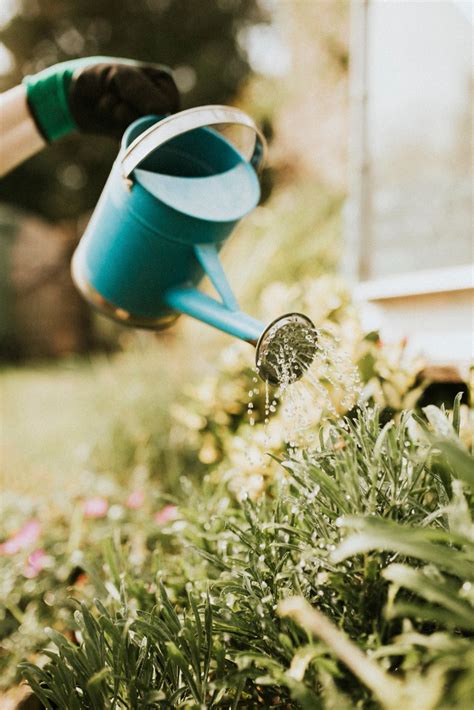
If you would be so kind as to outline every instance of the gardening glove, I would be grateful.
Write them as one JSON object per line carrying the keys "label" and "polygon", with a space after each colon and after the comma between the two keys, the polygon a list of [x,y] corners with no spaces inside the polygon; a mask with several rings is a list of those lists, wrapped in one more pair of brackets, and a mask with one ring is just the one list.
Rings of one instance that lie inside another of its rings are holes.
{"label": "gardening glove", "polygon": [[132,60],[107,57],[89,57],[64,62],[48,68],[34,75],[25,77],[23,81],[26,91],[28,106],[39,131],[47,141],[51,142],[77,129],[87,133],[95,133],[119,138],[130,123],[142,116],[150,114],[161,115],[176,112],[179,107],[179,94],[170,71],[161,65],[148,64]]}

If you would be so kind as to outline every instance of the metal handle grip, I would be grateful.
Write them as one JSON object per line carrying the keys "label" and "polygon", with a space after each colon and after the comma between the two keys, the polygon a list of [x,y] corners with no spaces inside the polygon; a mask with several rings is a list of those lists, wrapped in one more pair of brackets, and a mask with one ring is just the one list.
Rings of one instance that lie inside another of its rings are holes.
{"label": "metal handle grip", "polygon": [[212,125],[227,124],[235,124],[244,126],[253,130],[255,134],[255,143],[253,153],[249,161],[258,170],[263,164],[267,150],[265,138],[252,119],[245,113],[238,108],[216,105],[209,105],[188,109],[171,115],[161,120],[140,134],[128,147],[123,154],[121,160],[123,178],[128,178],[139,165],[155,150],[167,142],[184,133],[200,128]]}

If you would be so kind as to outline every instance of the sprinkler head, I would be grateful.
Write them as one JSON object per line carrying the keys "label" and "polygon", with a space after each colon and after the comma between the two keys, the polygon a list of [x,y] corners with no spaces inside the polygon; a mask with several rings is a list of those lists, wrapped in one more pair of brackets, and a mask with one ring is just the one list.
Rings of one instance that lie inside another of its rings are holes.
{"label": "sprinkler head", "polygon": [[316,354],[317,348],[317,332],[313,323],[307,316],[299,313],[291,313],[281,316],[269,324],[260,337],[256,346],[256,367],[261,378],[273,385],[292,384],[301,378],[311,365]]}

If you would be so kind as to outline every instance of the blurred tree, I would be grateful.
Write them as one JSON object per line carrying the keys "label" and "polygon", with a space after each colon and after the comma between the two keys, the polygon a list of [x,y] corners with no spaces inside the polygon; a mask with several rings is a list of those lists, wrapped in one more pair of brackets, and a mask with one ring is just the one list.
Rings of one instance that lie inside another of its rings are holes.
{"label": "blurred tree", "polygon": [[[211,103],[229,103],[251,70],[245,52],[239,41],[239,34],[250,25],[267,21],[266,12],[256,0],[109,0],[16,0],[16,12],[0,33],[0,40],[13,55],[15,62],[12,72],[0,78],[0,91],[18,83],[24,75],[69,58],[101,54],[161,63],[173,67],[182,95],[182,107]],[[73,135],[59,142],[15,170],[0,182],[0,201],[16,204],[54,220],[74,218],[93,207],[108,174],[117,149],[116,143],[106,139]]]}

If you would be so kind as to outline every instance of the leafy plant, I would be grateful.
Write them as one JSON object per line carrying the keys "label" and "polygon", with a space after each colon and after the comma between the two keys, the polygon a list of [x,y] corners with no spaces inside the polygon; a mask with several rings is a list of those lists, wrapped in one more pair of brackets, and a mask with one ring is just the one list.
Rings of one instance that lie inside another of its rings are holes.
{"label": "leafy plant", "polygon": [[451,419],[439,410],[427,409],[428,420],[406,415],[382,426],[378,410],[361,409],[356,416],[323,428],[314,449],[279,457],[287,474],[257,500],[236,501],[211,477],[197,490],[189,481],[167,544],[149,536],[150,554],[143,566],[131,568],[127,558],[130,543],[122,542],[104,559],[97,590],[103,599],[75,613],[79,634],[74,642],[53,634],[48,666],[24,666],[26,674],[41,701],[62,707],[69,692],[83,708],[114,707],[247,707],[258,705],[286,708],[374,707],[374,702],[389,710],[402,702],[412,708],[464,708],[474,681],[469,659],[473,657],[472,532],[472,494],[468,488],[473,461],[455,433],[460,410],[457,400]]}
{"label": "leafy plant", "polygon": [[[75,615],[81,640],[80,646],[51,630],[48,635],[57,648],[57,653],[48,652],[53,661],[42,672],[35,665],[25,665],[25,674],[33,690],[47,708],[53,708],[55,703],[73,710],[84,708],[138,707],[143,708],[156,707],[166,700],[169,707],[181,707],[183,699],[191,698],[199,707],[210,691],[211,703],[223,693],[217,687],[214,679],[221,677],[224,664],[223,650],[213,648],[212,629],[212,612],[208,599],[203,603],[189,595],[189,613],[177,614],[164,588],[160,586],[160,602],[150,611],[131,611],[124,584],[122,584],[119,603],[114,611],[109,610],[98,600],[94,601],[98,612],[97,618],[83,603]],[[222,663],[210,665],[219,656]]]}

